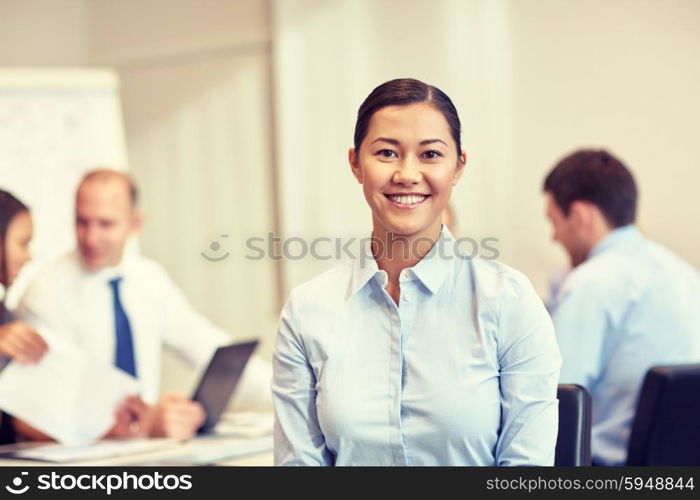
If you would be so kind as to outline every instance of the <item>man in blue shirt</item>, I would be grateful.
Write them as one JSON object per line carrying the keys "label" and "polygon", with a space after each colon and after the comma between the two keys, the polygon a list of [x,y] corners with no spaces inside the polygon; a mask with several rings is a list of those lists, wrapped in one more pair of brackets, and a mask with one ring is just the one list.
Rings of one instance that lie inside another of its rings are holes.
{"label": "man in blue shirt", "polygon": [[698,271],[667,249],[645,238],[635,225],[637,190],[632,174],[621,162],[606,151],[578,151],[561,160],[543,182],[547,200],[547,215],[554,228],[553,239],[564,247],[571,259],[571,269],[551,294],[550,307],[563,360],[560,382],[584,385],[593,395],[592,451],[594,464],[619,465],[625,462],[630,431],[643,378],[648,369],[654,365],[700,362],[700,276]]}

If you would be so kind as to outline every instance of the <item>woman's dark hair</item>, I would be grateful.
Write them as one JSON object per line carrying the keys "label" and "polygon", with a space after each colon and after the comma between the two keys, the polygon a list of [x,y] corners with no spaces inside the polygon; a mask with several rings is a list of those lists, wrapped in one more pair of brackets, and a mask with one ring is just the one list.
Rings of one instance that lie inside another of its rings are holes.
{"label": "woman's dark hair", "polygon": [[461,125],[456,108],[449,97],[438,88],[415,79],[403,78],[386,82],[377,87],[372,91],[359,108],[357,118],[354,135],[354,150],[359,151],[360,146],[366,135],[370,120],[374,113],[387,106],[403,106],[411,104],[424,102],[433,106],[444,115],[449,127],[451,135],[456,144],[458,156],[462,153],[460,140],[461,132]]}
{"label": "woman's dark hair", "polygon": [[18,214],[28,210],[27,206],[25,205],[10,193],[0,189],[0,283],[6,286],[8,281],[7,269],[6,238],[7,230],[13,219]]}
{"label": "woman's dark hair", "polygon": [[633,223],[636,217],[637,189],[635,181],[631,173],[623,163],[605,150],[581,150],[571,154],[559,161],[545,179],[543,190],[551,194],[564,215],[568,216],[573,201],[582,200],[596,205],[613,228],[619,227]]}

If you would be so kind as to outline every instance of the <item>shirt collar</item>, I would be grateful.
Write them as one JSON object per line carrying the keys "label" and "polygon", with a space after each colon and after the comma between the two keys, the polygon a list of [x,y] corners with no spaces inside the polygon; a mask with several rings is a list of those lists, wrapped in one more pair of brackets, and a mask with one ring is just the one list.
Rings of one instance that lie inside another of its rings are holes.
{"label": "shirt collar", "polygon": [[414,266],[409,269],[409,275],[412,273],[432,294],[436,294],[439,290],[453,266],[453,260],[455,257],[455,240],[445,225],[443,225],[438,239],[435,245],[434,244],[429,253]]}
{"label": "shirt collar", "polygon": [[[421,259],[415,266],[405,269],[402,274],[408,279],[417,279],[433,294],[437,293],[453,265],[452,261],[455,256],[455,251],[459,252],[455,245],[455,241],[452,235],[445,225],[442,225],[440,235],[428,254]],[[379,269],[371,250],[371,239],[364,243],[360,257],[354,263],[351,291],[352,296],[362,288],[376,275],[384,287],[388,279],[387,273]]]}
{"label": "shirt collar", "polygon": [[387,273],[379,269],[376,261],[372,253],[371,246],[371,238],[365,241],[361,249],[359,258],[354,261],[353,266],[353,270],[351,290],[351,297],[355,294],[369,282],[375,275],[379,275],[383,287],[388,279]]}
{"label": "shirt collar", "polygon": [[126,276],[133,260],[133,256],[129,253],[125,252],[121,260],[117,265],[101,269],[97,271],[88,271],[83,265],[79,254],[79,250],[75,249],[75,256],[78,261],[84,277],[93,282],[107,283],[117,278],[122,278]]}
{"label": "shirt collar", "polygon": [[588,258],[591,258],[610,249],[635,241],[641,238],[641,234],[638,229],[634,224],[630,224],[615,229],[598,242],[589,253]]}

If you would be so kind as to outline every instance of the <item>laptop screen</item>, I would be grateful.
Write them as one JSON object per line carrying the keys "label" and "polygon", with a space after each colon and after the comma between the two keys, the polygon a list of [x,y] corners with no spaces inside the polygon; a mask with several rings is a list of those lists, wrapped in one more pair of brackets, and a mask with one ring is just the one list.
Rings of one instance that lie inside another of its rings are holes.
{"label": "laptop screen", "polygon": [[256,340],[251,342],[241,343],[219,347],[212,358],[194,394],[192,399],[202,404],[206,413],[206,420],[198,432],[202,433],[210,430],[216,425],[238,384],[247,363],[258,343]]}

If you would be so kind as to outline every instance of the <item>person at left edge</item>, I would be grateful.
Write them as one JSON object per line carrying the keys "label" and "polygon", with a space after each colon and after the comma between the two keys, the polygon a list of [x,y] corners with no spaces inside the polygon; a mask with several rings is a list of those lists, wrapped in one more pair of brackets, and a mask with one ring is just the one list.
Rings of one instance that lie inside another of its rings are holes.
{"label": "person at left edge", "polygon": [[[163,268],[151,259],[125,250],[128,239],[140,229],[142,219],[137,207],[137,191],[134,181],[126,173],[101,168],[85,175],[77,190],[75,210],[77,248],[42,270],[19,303],[17,314],[31,324],[39,324],[65,336],[100,360],[113,364],[138,378],[141,401],[127,400],[116,414],[131,416],[133,423],[127,418],[122,427],[118,418],[113,435],[141,434],[185,438],[192,436],[201,425],[206,415],[201,405],[177,394],[159,395],[162,345],[173,349],[192,365],[199,368],[205,366],[216,348],[231,341],[230,335],[196,312]],[[242,383],[251,386],[259,383],[258,395],[263,398],[268,394],[270,368],[254,356],[246,369]],[[17,429],[30,437],[34,437],[32,429]],[[144,402],[150,406],[145,411]]]}
{"label": "person at left edge", "polygon": [[[0,283],[6,292],[15,280],[21,269],[31,258],[29,246],[33,233],[32,219],[28,207],[9,192],[0,189]],[[15,318],[11,312],[5,308],[4,297],[0,302],[0,366],[4,366],[9,359],[28,364],[39,362],[48,350],[48,345],[37,331],[29,325]],[[0,445],[15,442],[15,434],[10,414],[0,413]]]}

